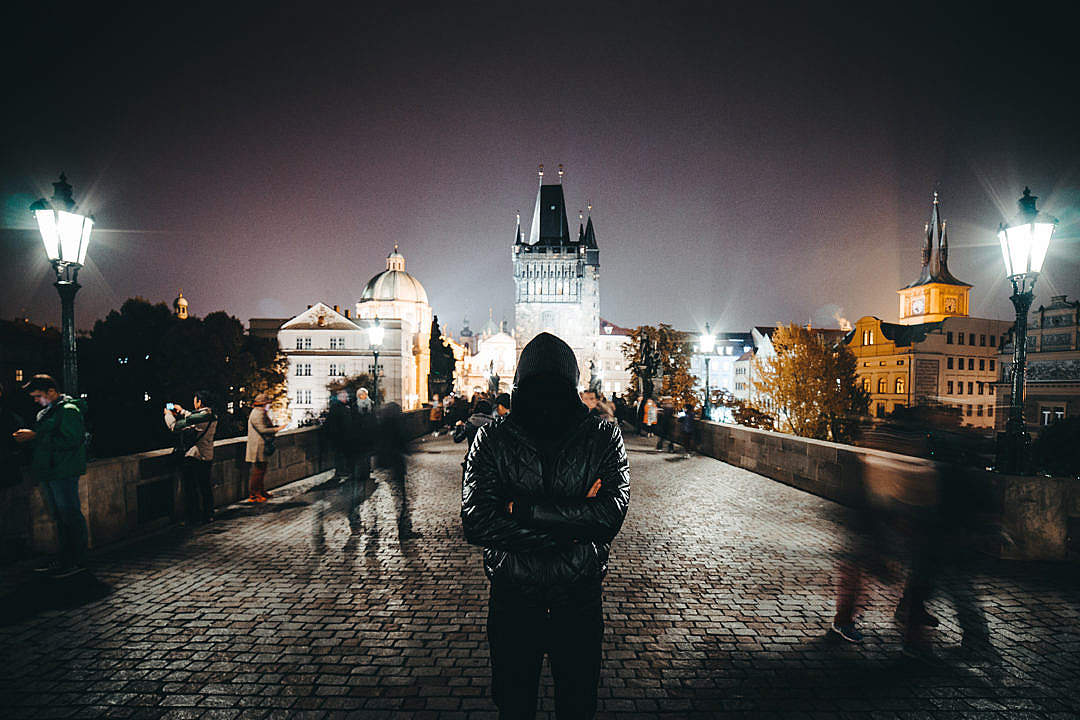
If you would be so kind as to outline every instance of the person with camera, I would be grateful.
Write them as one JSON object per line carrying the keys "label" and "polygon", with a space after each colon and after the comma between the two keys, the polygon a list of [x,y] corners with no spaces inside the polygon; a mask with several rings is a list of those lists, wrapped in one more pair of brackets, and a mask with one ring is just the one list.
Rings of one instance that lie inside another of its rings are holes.
{"label": "person with camera", "polygon": [[193,397],[191,411],[175,403],[167,403],[164,412],[165,422],[170,431],[179,434],[176,453],[182,455],[182,484],[185,501],[187,523],[212,522],[214,513],[214,501],[211,480],[211,474],[217,419],[209,406],[207,393],[198,390]]}

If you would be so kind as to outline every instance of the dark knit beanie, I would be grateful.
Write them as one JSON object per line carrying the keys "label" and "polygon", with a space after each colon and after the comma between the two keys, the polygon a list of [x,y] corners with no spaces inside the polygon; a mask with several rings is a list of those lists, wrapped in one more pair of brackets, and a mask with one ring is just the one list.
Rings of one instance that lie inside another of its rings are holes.
{"label": "dark knit beanie", "polygon": [[523,349],[519,359],[515,376],[515,385],[520,385],[522,381],[532,376],[544,374],[554,375],[566,380],[570,386],[576,388],[579,377],[578,363],[573,351],[567,343],[553,334],[544,332],[533,338]]}

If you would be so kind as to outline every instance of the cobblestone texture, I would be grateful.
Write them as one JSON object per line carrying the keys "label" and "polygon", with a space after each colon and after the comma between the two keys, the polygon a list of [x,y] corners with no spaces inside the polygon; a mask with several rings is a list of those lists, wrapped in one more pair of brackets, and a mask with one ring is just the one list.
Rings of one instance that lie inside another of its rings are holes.
{"label": "cobblestone texture", "polygon": [[[496,716],[487,691],[489,674],[484,629],[487,589],[478,550],[463,542],[458,515],[461,447],[439,439],[421,445],[410,470],[414,524],[424,537],[401,544],[393,531],[391,494],[382,482],[361,505],[367,533],[355,535],[340,512],[327,514],[325,550],[314,550],[311,533],[318,491],[307,491],[320,477],[286,491],[266,506],[235,508],[214,524],[187,536],[175,534],[96,556],[91,569],[113,592],[95,601],[57,611],[14,606],[0,632],[0,715],[7,717],[271,718],[288,717],[487,718]],[[955,613],[944,600],[930,606],[943,619],[934,639],[947,663],[936,668],[903,659],[891,614],[899,591],[875,580],[861,623],[868,636],[860,646],[834,643],[826,635],[834,604],[835,565],[846,541],[838,506],[710,459],[654,453],[635,440],[632,446],[632,504],[626,526],[615,543],[605,593],[606,637],[600,717],[634,718],[795,717],[926,718],[1077,717],[1080,712],[1080,582],[1073,567],[992,564],[978,567],[975,580],[989,617],[999,660],[960,660]],[[541,716],[552,708],[550,678],[545,670]],[[64,597],[38,597],[39,606],[62,605]]]}

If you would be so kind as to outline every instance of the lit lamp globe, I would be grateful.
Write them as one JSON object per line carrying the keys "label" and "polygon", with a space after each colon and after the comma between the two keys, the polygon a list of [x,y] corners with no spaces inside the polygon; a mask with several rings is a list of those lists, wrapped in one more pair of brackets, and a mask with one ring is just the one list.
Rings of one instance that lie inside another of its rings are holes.
{"label": "lit lamp globe", "polygon": [[[1052,236],[1058,223],[1057,219],[1037,210],[1036,205],[1037,197],[1030,194],[1029,188],[1024,188],[1023,197],[1019,199],[1020,213],[1007,224],[1000,224],[998,234],[1007,276],[1017,287],[1019,293],[1033,288],[1035,280],[1042,269]],[[1025,287],[1023,282],[1030,278],[1030,287]]]}
{"label": "lit lamp globe", "polygon": [[1020,213],[1008,223],[999,225],[998,235],[1007,276],[1014,291],[1010,298],[1016,313],[1016,321],[1013,333],[1013,355],[1009,414],[1004,433],[998,448],[998,468],[1010,473],[1025,474],[1031,473],[1029,446],[1030,440],[1027,433],[1024,412],[1028,314],[1033,300],[1033,288],[1042,269],[1054,231],[1058,222],[1056,218],[1038,211],[1035,198],[1026,187],[1019,201]]}
{"label": "lit lamp globe", "polygon": [[78,376],[74,312],[74,298],[80,287],[78,280],[78,271],[84,265],[94,222],[92,215],[79,213],[72,195],[72,187],[62,172],[59,181],[53,184],[54,192],[51,199],[40,199],[31,204],[30,209],[36,221],[49,260],[55,272],[55,286],[61,298],[62,314],[62,357],[63,391],[77,397]]}
{"label": "lit lamp globe", "polygon": [[373,348],[380,348],[384,340],[385,328],[382,327],[377,316],[374,320],[374,324],[368,329],[369,335],[369,342]]}

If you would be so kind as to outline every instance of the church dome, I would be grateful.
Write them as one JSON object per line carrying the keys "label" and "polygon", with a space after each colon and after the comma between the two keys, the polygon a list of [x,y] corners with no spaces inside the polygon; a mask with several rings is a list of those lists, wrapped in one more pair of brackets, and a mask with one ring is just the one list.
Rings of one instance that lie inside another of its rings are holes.
{"label": "church dome", "polygon": [[421,283],[405,271],[405,259],[395,244],[394,250],[387,258],[387,269],[371,278],[365,287],[360,298],[360,302],[375,301],[401,301],[428,304],[428,298],[426,292]]}

